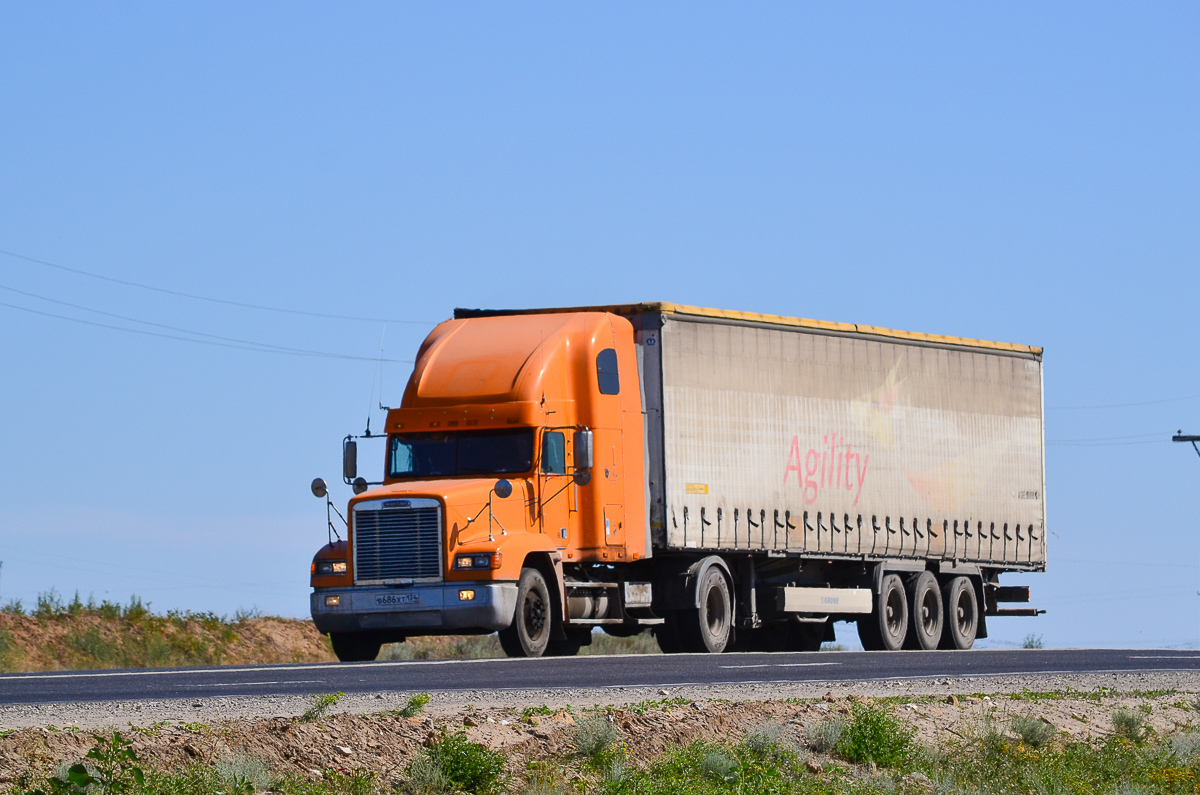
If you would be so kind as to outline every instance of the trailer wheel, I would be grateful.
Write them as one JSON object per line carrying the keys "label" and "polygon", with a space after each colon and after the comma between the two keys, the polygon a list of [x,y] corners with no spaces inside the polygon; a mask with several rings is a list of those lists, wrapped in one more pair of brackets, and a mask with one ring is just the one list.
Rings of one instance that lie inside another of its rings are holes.
{"label": "trailer wheel", "polygon": [[501,646],[509,657],[540,657],[546,652],[551,636],[552,612],[549,591],[544,576],[536,568],[523,568],[519,579],[516,606],[512,624],[498,633]]}
{"label": "trailer wheel", "polygon": [[974,586],[969,578],[961,576],[952,579],[943,587],[942,598],[946,615],[939,648],[950,650],[967,650],[972,647],[978,630],[979,619],[978,602]]}
{"label": "trailer wheel", "polygon": [[369,633],[331,632],[330,637],[331,647],[340,662],[357,662],[374,661],[379,654],[382,644],[377,637]]}
{"label": "trailer wheel", "polygon": [[909,580],[908,595],[909,626],[904,648],[916,650],[936,650],[943,636],[944,612],[940,589],[935,576],[926,570]]}
{"label": "trailer wheel", "polygon": [[685,651],[705,653],[722,653],[731,644],[733,611],[729,584],[720,568],[710,565],[697,586],[698,608],[678,611],[676,615],[679,620],[678,631]]}
{"label": "trailer wheel", "polygon": [[857,622],[860,640],[865,650],[885,650],[894,651],[902,648],[908,629],[908,614],[906,594],[900,577],[894,573],[883,576],[880,591],[876,596],[875,609],[871,614],[860,617]]}

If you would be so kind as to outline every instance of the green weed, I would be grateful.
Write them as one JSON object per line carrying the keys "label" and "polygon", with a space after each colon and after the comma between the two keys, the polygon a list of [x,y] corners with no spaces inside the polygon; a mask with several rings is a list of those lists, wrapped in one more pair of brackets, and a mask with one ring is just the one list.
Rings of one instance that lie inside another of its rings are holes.
{"label": "green weed", "polygon": [[505,772],[505,756],[482,745],[469,741],[463,732],[450,734],[442,732],[432,744],[406,768],[405,775],[401,785],[404,791],[414,794],[460,792],[475,795],[490,795],[503,791],[507,783]]}
{"label": "green weed", "polygon": [[1040,719],[1026,715],[1014,717],[1010,725],[1013,734],[1025,744],[1034,748],[1040,747],[1050,741],[1055,735],[1055,730],[1053,726]]}
{"label": "green weed", "polygon": [[837,746],[845,730],[846,724],[845,719],[839,716],[832,716],[811,727],[806,727],[807,744],[815,751],[819,753],[827,753],[833,751]]}
{"label": "green weed", "polygon": [[572,740],[572,745],[576,752],[598,766],[602,766],[603,760],[613,754],[620,741],[620,731],[605,715],[593,714],[581,717],[576,723]]}
{"label": "green weed", "polygon": [[309,698],[309,706],[298,718],[299,722],[306,723],[315,721],[325,716],[331,708],[340,701],[344,695],[341,691],[331,694],[312,694]]}
{"label": "green weed", "polygon": [[1124,707],[1120,707],[1112,713],[1112,721],[1115,734],[1120,737],[1133,742],[1140,742],[1145,736],[1147,729],[1144,716]]}
{"label": "green weed", "polygon": [[914,746],[915,730],[895,718],[886,708],[855,701],[851,706],[851,719],[847,722],[835,748],[838,754],[849,761],[861,763],[873,762],[882,767],[897,767],[903,765],[908,759]]}
{"label": "green weed", "polygon": [[431,699],[427,693],[420,693],[409,697],[404,706],[394,712],[398,717],[407,718],[414,717],[422,713]]}
{"label": "green weed", "polygon": [[681,697],[675,697],[655,700],[644,700],[624,707],[624,709],[632,712],[638,715],[643,715],[648,712],[657,711],[664,711],[676,706],[682,706],[692,703],[689,699]]}
{"label": "green weed", "polygon": [[276,777],[272,774],[268,765],[261,758],[240,754],[232,754],[223,757],[214,764],[214,769],[219,779],[235,791],[263,791],[271,789],[276,781]]}

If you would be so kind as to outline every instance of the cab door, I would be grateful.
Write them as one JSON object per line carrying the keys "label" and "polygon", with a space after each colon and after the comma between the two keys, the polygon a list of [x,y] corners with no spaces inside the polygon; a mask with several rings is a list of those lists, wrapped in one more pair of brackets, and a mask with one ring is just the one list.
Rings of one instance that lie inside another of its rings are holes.
{"label": "cab door", "polygon": [[561,430],[546,429],[542,431],[538,471],[541,532],[556,539],[556,547],[567,548],[571,529],[570,521],[573,504],[573,481],[568,473],[567,458],[568,434]]}

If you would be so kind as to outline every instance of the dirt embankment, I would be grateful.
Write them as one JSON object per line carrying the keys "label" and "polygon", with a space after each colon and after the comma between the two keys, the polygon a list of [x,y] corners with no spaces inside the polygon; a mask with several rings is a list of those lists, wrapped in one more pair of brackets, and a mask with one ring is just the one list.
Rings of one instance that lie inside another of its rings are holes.
{"label": "dirt embankment", "polygon": [[[292,773],[317,779],[323,770],[365,768],[391,779],[442,731],[464,731],[471,740],[505,752],[512,773],[525,771],[529,763],[570,757],[579,710],[552,710],[540,706],[522,711],[517,707],[460,708],[407,717],[391,712],[368,714],[339,713],[305,723],[293,717],[240,718],[207,724],[195,722],[157,723],[125,730],[144,765],[170,769],[193,763],[212,764],[224,759],[253,757],[277,773]],[[969,737],[988,723],[1004,726],[1017,715],[1044,719],[1058,732],[1075,739],[1102,737],[1113,731],[1112,717],[1118,706],[1138,712],[1155,733],[1166,735],[1195,724],[1199,716],[1193,695],[1184,692],[1118,693],[1113,691],[1034,693],[918,697],[888,699],[898,715],[917,729],[919,741],[933,747],[950,737]],[[644,763],[673,747],[699,740],[735,741],[768,722],[781,726],[785,740],[802,747],[813,730],[829,717],[848,714],[857,695],[828,696],[806,700],[692,701],[674,698],[604,707],[597,712],[617,727],[630,761]],[[80,760],[94,742],[89,731],[31,728],[0,736],[0,784],[11,782],[28,770],[52,771],[57,764]]]}
{"label": "dirt embankment", "polygon": [[316,662],[332,661],[334,657],[328,643],[309,621],[267,617],[232,620],[202,615],[168,615],[138,614],[106,616],[93,612],[28,615],[0,614],[0,671],[40,671],[73,669],[126,668]]}

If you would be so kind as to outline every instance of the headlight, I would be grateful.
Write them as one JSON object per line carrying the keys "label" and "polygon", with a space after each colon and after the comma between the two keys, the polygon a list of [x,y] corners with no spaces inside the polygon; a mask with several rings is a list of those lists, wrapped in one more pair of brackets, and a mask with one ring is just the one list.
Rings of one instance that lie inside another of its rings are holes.
{"label": "headlight", "polygon": [[343,560],[318,560],[313,563],[312,573],[316,576],[337,576],[346,574],[347,570],[347,562]]}
{"label": "headlight", "polygon": [[498,569],[501,564],[501,553],[483,553],[461,554],[455,556],[453,569],[458,570],[475,570]]}

